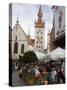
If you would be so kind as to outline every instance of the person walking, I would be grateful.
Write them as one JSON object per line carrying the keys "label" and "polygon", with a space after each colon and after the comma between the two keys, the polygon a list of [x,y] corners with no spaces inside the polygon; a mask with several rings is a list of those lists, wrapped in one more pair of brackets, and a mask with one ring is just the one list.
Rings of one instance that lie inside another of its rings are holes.
{"label": "person walking", "polygon": [[55,83],[57,74],[57,72],[53,67],[52,74],[52,82]]}

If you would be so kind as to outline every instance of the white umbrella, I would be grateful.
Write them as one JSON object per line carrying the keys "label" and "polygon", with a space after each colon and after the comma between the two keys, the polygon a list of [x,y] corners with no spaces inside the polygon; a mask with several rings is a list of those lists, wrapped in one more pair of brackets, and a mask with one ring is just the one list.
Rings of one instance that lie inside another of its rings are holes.
{"label": "white umbrella", "polygon": [[65,50],[59,47],[55,49],[51,52],[47,54],[49,55],[47,56],[49,56],[53,59],[64,58],[65,56]]}

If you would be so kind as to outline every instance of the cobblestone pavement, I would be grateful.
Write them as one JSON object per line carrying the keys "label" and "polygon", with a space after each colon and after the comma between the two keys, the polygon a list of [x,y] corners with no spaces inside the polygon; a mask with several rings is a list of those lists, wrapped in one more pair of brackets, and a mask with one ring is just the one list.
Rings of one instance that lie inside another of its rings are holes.
{"label": "cobblestone pavement", "polygon": [[22,81],[19,77],[19,71],[14,71],[12,75],[12,86],[15,86],[13,87],[18,86],[24,86],[23,79]]}

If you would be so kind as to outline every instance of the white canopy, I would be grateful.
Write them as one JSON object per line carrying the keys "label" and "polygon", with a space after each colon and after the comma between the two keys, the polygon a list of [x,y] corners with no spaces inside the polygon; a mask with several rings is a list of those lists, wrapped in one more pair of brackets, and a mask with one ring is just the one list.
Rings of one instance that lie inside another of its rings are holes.
{"label": "white canopy", "polygon": [[39,60],[43,60],[45,56],[45,54],[37,51],[34,51]]}
{"label": "white canopy", "polygon": [[54,49],[52,52],[48,53],[48,57],[49,55],[52,59],[63,58],[65,57],[65,50],[59,47],[55,49]]}

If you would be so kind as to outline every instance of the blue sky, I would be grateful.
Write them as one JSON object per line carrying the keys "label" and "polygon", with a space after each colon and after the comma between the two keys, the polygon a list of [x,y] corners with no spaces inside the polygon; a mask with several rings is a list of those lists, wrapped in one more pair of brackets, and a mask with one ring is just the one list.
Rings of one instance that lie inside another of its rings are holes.
{"label": "blue sky", "polygon": [[[34,38],[35,36],[35,32],[34,23],[36,18],[37,20],[37,15],[39,8],[40,5],[38,4],[25,4],[19,3],[16,3],[12,4],[12,26],[14,26],[16,22],[17,18],[18,17],[20,25],[21,25],[26,34],[28,34],[29,30],[30,30],[31,37]],[[45,5],[41,5],[43,14],[43,20],[45,20],[45,31],[44,29],[45,33],[46,45],[47,43],[47,34],[48,30],[52,28],[53,16],[53,12],[51,8],[52,6]]]}

